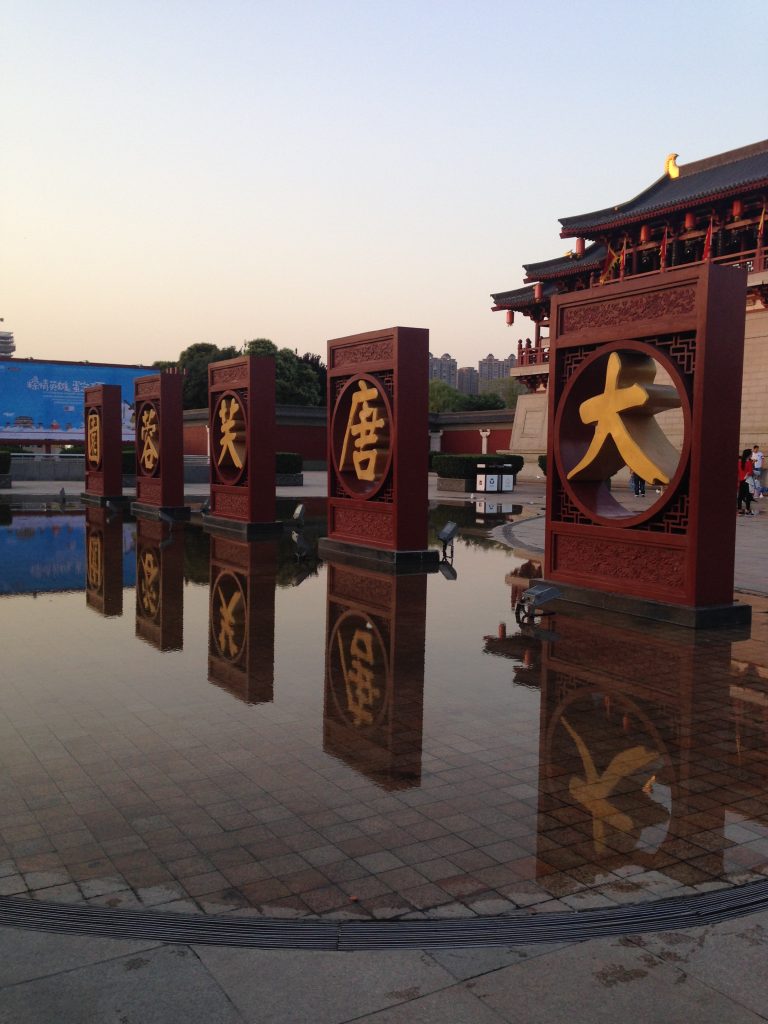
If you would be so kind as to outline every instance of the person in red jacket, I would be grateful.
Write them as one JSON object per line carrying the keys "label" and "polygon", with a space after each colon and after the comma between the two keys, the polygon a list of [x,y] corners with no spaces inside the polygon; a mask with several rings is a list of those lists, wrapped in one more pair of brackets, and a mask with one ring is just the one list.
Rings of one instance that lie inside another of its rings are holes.
{"label": "person in red jacket", "polygon": [[746,502],[746,515],[755,515],[751,510],[752,495],[749,485],[753,476],[754,468],[751,458],[751,453],[750,449],[744,449],[738,461],[738,484],[737,507],[739,516],[745,514],[742,508],[742,502]]}

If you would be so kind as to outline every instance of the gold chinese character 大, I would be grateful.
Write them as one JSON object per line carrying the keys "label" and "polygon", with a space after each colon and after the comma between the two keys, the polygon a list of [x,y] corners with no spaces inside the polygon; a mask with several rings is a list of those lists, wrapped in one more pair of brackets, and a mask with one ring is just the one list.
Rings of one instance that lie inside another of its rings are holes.
{"label": "gold chinese character \u5927", "polygon": [[141,466],[146,473],[153,473],[159,462],[159,424],[156,408],[151,405],[145,405],[141,411],[140,422],[140,439],[142,443],[142,448],[139,460]]}
{"label": "gold chinese character \u5927", "polygon": [[373,383],[360,378],[357,382],[357,390],[352,393],[350,408],[342,446],[339,468],[341,472],[352,470],[359,481],[372,482],[379,480],[386,464],[389,447],[389,425],[382,395]]}
{"label": "gold chinese character \u5927", "polygon": [[98,466],[101,461],[101,418],[98,409],[92,409],[88,411],[87,422],[87,441],[88,463],[94,466]]}
{"label": "gold chinese character \u5927", "polygon": [[[594,434],[581,460],[567,474],[567,480],[605,480],[626,464],[637,476],[650,483],[669,484],[679,461],[679,452],[670,442],[655,419],[656,413],[681,406],[681,400],[675,387],[653,384],[657,365],[652,357],[613,351],[608,358],[603,392],[580,402],[579,414],[582,424],[594,426]],[[561,437],[561,447],[566,439]]]}
{"label": "gold chinese character \u5927", "polygon": [[241,399],[233,394],[223,396],[218,407],[219,430],[218,437],[219,451],[217,461],[217,466],[242,470],[245,464],[246,454],[246,436],[244,412]]}

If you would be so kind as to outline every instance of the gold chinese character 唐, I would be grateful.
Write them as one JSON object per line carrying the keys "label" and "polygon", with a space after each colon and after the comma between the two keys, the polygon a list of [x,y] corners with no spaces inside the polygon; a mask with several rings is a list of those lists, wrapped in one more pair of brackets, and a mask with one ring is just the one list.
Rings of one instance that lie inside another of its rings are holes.
{"label": "gold chinese character \u5510", "polygon": [[376,387],[361,378],[357,383],[358,390],[353,393],[341,454],[339,467],[342,472],[353,469],[358,480],[373,482],[379,478],[388,453],[389,431],[384,405],[380,402],[381,397]]}

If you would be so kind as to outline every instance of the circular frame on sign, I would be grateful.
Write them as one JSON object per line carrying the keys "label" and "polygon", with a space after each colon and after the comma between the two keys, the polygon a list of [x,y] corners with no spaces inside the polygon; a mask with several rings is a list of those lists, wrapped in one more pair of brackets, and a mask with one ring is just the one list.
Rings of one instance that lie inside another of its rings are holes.
{"label": "circular frame on sign", "polygon": [[[344,386],[335,403],[331,426],[331,453],[336,476],[341,486],[351,498],[371,498],[379,492],[387,479],[392,461],[392,409],[389,397],[382,384],[374,375],[360,373],[351,377]],[[376,474],[373,480],[362,479],[356,476],[354,469],[342,467],[342,454],[346,463],[350,462],[349,453],[344,450],[345,437],[349,446],[355,443],[347,436],[353,425],[351,418],[355,393],[361,393],[360,383],[366,384],[377,391],[376,403],[383,405],[384,421],[380,436],[386,445],[386,451],[376,455],[377,464],[381,458],[381,466],[376,465]]]}

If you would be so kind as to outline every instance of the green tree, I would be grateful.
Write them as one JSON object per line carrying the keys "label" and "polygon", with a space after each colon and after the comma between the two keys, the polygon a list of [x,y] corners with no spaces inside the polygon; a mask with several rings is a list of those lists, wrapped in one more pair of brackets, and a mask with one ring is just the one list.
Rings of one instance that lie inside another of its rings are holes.
{"label": "green tree", "polygon": [[269,356],[275,358],[276,396],[276,403],[309,406],[318,406],[323,404],[323,396],[317,375],[309,364],[301,360],[294,351],[287,348],[278,349],[269,339],[259,338],[246,343],[244,350],[248,355]]}
{"label": "green tree", "polygon": [[208,365],[212,362],[236,357],[239,353],[235,345],[221,348],[211,343],[195,343],[181,352],[177,362],[159,361],[153,365],[160,370],[176,366],[185,374],[183,393],[183,408],[187,409],[208,407]]}
{"label": "green tree", "polygon": [[435,379],[429,382],[429,411],[434,413],[462,411],[468,408],[468,396],[464,395],[443,381]]}
{"label": "green tree", "polygon": [[467,409],[473,411],[479,411],[505,408],[505,400],[495,391],[487,391],[477,395],[467,396],[468,400]]}
{"label": "green tree", "polygon": [[321,404],[325,405],[326,401],[327,387],[327,368],[320,355],[308,352],[299,357],[301,362],[309,366],[314,372],[319,384],[322,398]]}

